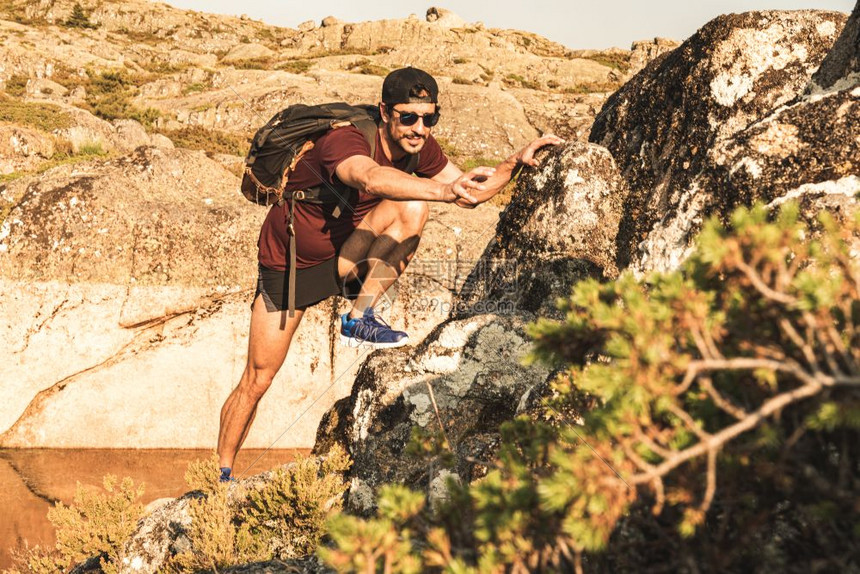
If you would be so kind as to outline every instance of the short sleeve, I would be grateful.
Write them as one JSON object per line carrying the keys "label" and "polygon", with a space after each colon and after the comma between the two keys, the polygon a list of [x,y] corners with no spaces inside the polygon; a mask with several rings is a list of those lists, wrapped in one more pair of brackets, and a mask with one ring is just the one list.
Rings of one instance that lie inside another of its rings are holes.
{"label": "short sleeve", "polygon": [[317,160],[321,170],[320,179],[335,184],[335,172],[340,163],[350,157],[357,155],[370,156],[370,146],[359,130],[352,126],[332,130],[317,140],[315,147],[317,148]]}

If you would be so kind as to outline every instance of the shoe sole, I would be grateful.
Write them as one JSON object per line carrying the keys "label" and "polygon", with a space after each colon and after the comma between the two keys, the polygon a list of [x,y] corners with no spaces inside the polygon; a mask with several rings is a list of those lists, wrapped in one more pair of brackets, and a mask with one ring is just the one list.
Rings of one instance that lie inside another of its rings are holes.
{"label": "shoe sole", "polygon": [[373,342],[360,340],[340,334],[340,342],[342,346],[353,348],[358,348],[364,346],[372,349],[395,348],[403,346],[408,343],[408,337],[396,342],[386,343],[375,343]]}

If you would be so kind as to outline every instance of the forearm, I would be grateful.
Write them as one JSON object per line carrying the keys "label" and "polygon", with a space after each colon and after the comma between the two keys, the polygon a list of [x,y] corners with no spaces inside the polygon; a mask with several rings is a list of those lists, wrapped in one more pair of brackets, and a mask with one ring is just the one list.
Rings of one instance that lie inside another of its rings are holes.
{"label": "forearm", "polygon": [[444,184],[428,179],[415,177],[393,168],[385,166],[377,166],[367,171],[362,183],[363,190],[367,193],[388,199],[401,200],[451,201],[446,197]]}
{"label": "forearm", "polygon": [[495,172],[483,182],[484,190],[476,190],[473,194],[478,201],[475,203],[468,202],[461,199],[454,202],[461,207],[473,207],[487,201],[502,191],[516,174],[521,166],[518,160],[518,154],[514,154],[499,164],[495,167]]}

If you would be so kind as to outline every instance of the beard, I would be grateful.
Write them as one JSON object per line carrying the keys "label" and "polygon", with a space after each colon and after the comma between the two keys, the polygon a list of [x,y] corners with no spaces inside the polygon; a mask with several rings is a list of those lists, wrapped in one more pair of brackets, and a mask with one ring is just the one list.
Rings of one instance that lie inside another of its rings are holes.
{"label": "beard", "polygon": [[417,133],[411,129],[406,130],[394,128],[391,124],[388,124],[387,134],[389,142],[393,143],[403,152],[410,155],[418,154],[424,146],[430,134],[425,129],[424,133]]}
{"label": "beard", "polygon": [[404,134],[396,140],[398,144],[405,153],[410,154],[415,154],[421,151],[427,140],[427,135],[409,134]]}

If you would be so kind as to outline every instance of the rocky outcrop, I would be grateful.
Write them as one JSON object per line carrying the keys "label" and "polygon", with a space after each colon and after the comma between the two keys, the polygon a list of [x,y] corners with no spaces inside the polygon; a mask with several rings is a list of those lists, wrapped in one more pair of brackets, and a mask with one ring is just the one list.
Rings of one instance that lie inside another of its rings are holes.
{"label": "rocky outcrop", "polygon": [[0,174],[7,174],[34,169],[42,162],[53,157],[56,151],[56,143],[53,137],[38,130],[22,126],[8,125],[0,125]]}
{"label": "rocky outcrop", "polygon": [[376,353],[366,361],[357,375],[351,395],[329,412],[321,424],[316,449],[323,452],[334,442],[346,441],[354,462],[348,505],[355,511],[366,512],[374,507],[374,492],[379,485],[393,482],[423,489],[451,474],[453,470],[420,456],[410,457],[406,452],[414,431],[429,437],[443,433],[457,459],[453,473],[466,480],[474,479],[486,470],[479,461],[490,460],[498,443],[498,426],[510,419],[527,404],[529,392],[545,381],[549,373],[542,367],[522,367],[519,362],[530,346],[523,331],[527,321],[522,317],[487,314],[444,323],[417,348]]}
{"label": "rocky outcrop", "polygon": [[539,132],[555,132],[565,137],[584,138],[607,90],[618,84],[621,76],[594,51],[581,55],[535,34],[514,30],[487,29],[480,23],[466,24],[443,8],[430,9],[430,21],[420,18],[351,23],[329,18],[324,27],[305,23],[297,30],[274,27],[253,20],[203,14],[139,0],[125,0],[121,3],[80,2],[96,29],[78,30],[62,26],[77,2],[64,0],[35,4],[18,1],[0,6],[9,19],[0,19],[0,83],[27,78],[27,97],[85,107],[86,89],[80,85],[90,71],[123,70],[140,89],[132,104],[140,110],[151,108],[160,115],[155,122],[159,129],[176,130],[191,124],[249,136],[270,116],[290,103],[341,100],[365,103],[378,101],[382,74],[407,62],[435,73],[443,87],[443,119],[436,131],[449,142],[452,155],[461,159],[506,157]]}
{"label": "rocky outcrop", "polygon": [[631,75],[637,73],[652,61],[656,59],[660,56],[673,50],[681,44],[674,40],[666,38],[657,37],[649,40],[634,41],[631,46],[630,63],[630,71]]}
{"label": "rocky outcrop", "polygon": [[[611,97],[596,118],[590,140],[609,148],[630,187],[618,240],[618,266],[636,265],[640,258],[639,245],[665,216],[683,208],[681,199],[700,173],[715,163],[711,153],[718,145],[739,133],[804,92],[812,74],[822,62],[844,24],[845,16],[836,12],[801,11],[797,12],[758,12],[721,16],[707,24],[678,48],[654,61]],[[723,190],[713,189],[711,193],[723,195]]]}
{"label": "rocky outcrop", "polygon": [[627,189],[608,150],[593,144],[572,143],[545,153],[539,170],[527,170],[520,178],[514,198],[502,214],[494,237],[487,246],[480,263],[470,275],[456,301],[460,313],[484,309],[488,306],[538,314],[544,316],[555,314],[555,298],[568,294],[572,285],[586,276],[611,277],[617,276],[615,241]]}
{"label": "rocky outcrop", "polygon": [[[457,296],[457,315],[434,330],[417,348],[374,353],[359,370],[350,396],[340,402],[322,419],[315,449],[323,453],[335,442],[343,444],[354,460],[349,501],[354,512],[366,512],[374,506],[374,490],[383,483],[396,482],[430,490],[433,496],[443,496],[447,477],[469,481],[481,476],[499,443],[498,426],[530,408],[551,373],[544,366],[524,366],[521,361],[531,347],[524,328],[540,314],[553,314],[554,298],[568,294],[572,284],[583,278],[613,272],[615,234],[626,189],[607,150],[594,145],[574,143],[543,153],[541,167],[522,175],[511,203],[502,214],[493,239]],[[414,433],[426,440],[440,432],[448,442],[455,462],[449,466],[425,457],[409,457],[407,452]]]}

